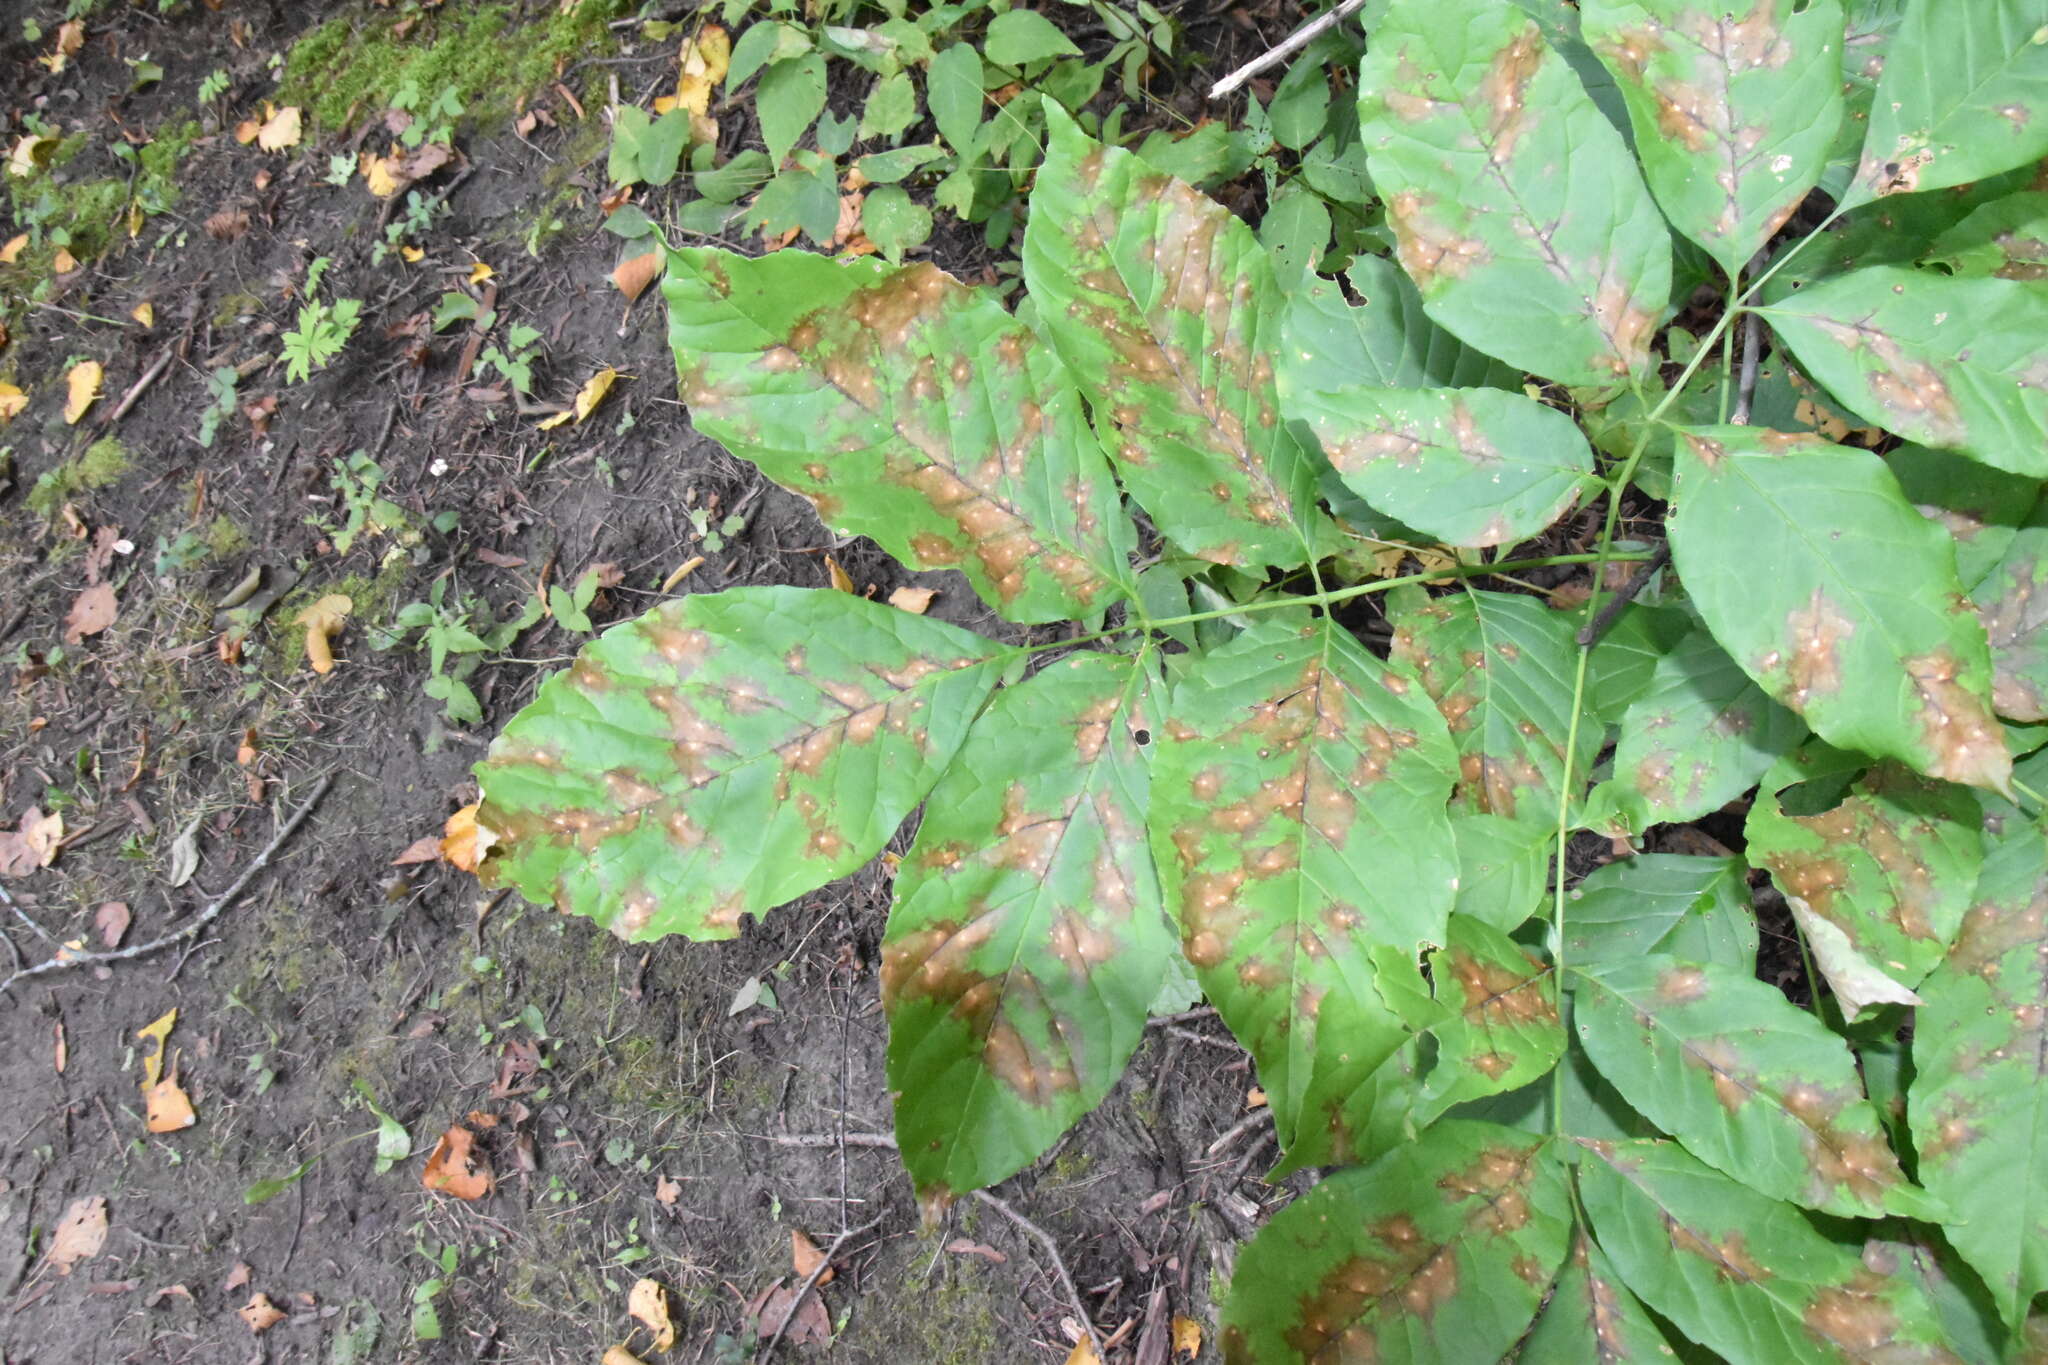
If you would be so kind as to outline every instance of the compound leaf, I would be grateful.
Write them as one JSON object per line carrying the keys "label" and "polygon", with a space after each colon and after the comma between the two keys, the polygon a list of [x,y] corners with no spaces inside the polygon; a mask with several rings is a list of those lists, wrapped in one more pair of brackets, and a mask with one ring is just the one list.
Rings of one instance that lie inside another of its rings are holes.
{"label": "compound leaf", "polygon": [[1515,544],[1538,534],[1572,506],[1592,484],[1593,453],[1571,417],[1521,394],[1490,388],[1383,389],[1362,386],[1354,378],[1333,389],[1298,389],[1287,404],[1287,417],[1306,421],[1344,483],[1372,506],[1448,544],[1477,547]]}
{"label": "compound leaf", "polygon": [[1759,942],[1743,859],[1645,853],[1595,869],[1570,892],[1566,906],[1565,935],[1567,962],[1623,961],[1654,954],[1719,965],[1746,973],[1753,971]]}
{"label": "compound leaf", "polygon": [[1678,569],[1710,631],[1743,670],[1832,744],[1901,759],[1929,775],[1997,789],[2010,779],[2010,757],[1990,708],[1990,659],[1981,624],[1953,606],[1959,595],[1952,537],[1915,512],[1878,456],[1810,438],[1729,425],[1680,431],[1675,508],[1667,526]]}
{"label": "compound leaf", "polygon": [[2048,507],[2037,507],[2011,535],[1997,561],[1970,587],[1970,599],[1987,631],[1993,669],[1993,700],[1998,713],[2018,721],[2048,720]]}
{"label": "compound leaf", "polygon": [[1828,1239],[1797,1209],[1701,1163],[1673,1142],[1583,1142],[1589,1157],[1580,1163],[1579,1191],[1597,1241],[1631,1290],[1691,1339],[1730,1361],[1799,1365],[1956,1365],[1931,1306],[1907,1283],[1873,1275],[1851,1249]]}
{"label": "compound leaf", "polygon": [[1464,341],[1517,366],[1565,383],[1606,383],[1642,373],[1650,363],[1649,343],[1671,290],[1669,233],[1620,136],[1594,106],[1564,57],[1546,43],[1536,22],[1514,7],[1487,0],[1397,0],[1374,30],[1361,73],[1360,113],[1371,175],[1386,205],[1400,263],[1418,287],[1430,317]]}
{"label": "compound leaf", "polygon": [[852,871],[874,855],[938,779],[998,677],[993,644],[967,631],[843,593],[778,587],[751,587],[669,601],[593,640],[506,727],[476,770],[482,793],[479,848],[492,845],[482,871],[489,883],[511,885],[529,899],[593,918],[630,942],[678,932],[695,939],[733,938],[747,913],[759,914]]}
{"label": "compound leaf", "polygon": [[[1577,661],[1572,622],[1534,597],[1481,590],[1429,600],[1418,591],[1390,594],[1394,657],[1413,667],[1448,724],[1458,750],[1459,787],[1455,800],[1461,807],[1525,821],[1556,823]],[[1572,768],[1575,786],[1586,776],[1600,741],[1597,726],[1582,726]]]}
{"label": "compound leaf", "polygon": [[1414,1124],[1424,1127],[1456,1103],[1517,1088],[1547,1074],[1563,1055],[1566,1040],[1553,997],[1555,985],[1550,966],[1483,921],[1454,914],[1449,921],[1447,946],[1429,955],[1436,1002],[1445,1016],[1431,1028],[1438,1046],[1434,1067],[1423,1077],[1414,1112]]}
{"label": "compound leaf", "polygon": [[2035,1295],[2048,1288],[2048,843],[2038,825],[2011,825],[1985,861],[1981,884],[1949,958],[1921,985],[1912,1046],[1914,1073],[1907,1107],[1924,1183],[1955,1215],[1945,1230],[1955,1250],[1986,1280],[2002,1317],[2017,1328]]}
{"label": "compound leaf", "polygon": [[[1885,1000],[1912,1004],[1910,992],[1942,959],[1961,924],[1983,861],[1980,807],[1966,790],[1924,778],[1893,762],[1871,766],[1832,808],[1809,814],[1787,814],[1781,790],[1804,775],[1795,759],[1785,761],[1766,776],[1744,826],[1750,862],[1769,871],[1820,954],[1822,969],[1851,1019],[1869,1004]],[[1845,754],[1833,762],[1852,771],[1861,761]]]}
{"label": "compound leaf", "polygon": [[1327,622],[1263,612],[1230,644],[1201,656],[1176,689],[1154,767],[1151,843],[1188,958],[1210,999],[1253,1056],[1291,1163],[1343,1160],[1355,1089],[1405,1038],[1375,986],[1381,960],[1414,971],[1420,945],[1443,942],[1457,877],[1456,848],[1444,806],[1456,761],[1442,720],[1413,680],[1368,654],[1350,633]]}
{"label": "compound leaf", "polygon": [[1174,945],[1145,837],[1150,729],[1158,723],[1144,665],[1124,656],[1080,652],[998,695],[932,793],[916,840],[900,867],[883,953],[883,998],[890,1022],[889,1071],[899,1149],[923,1197],[980,1188],[1021,1170],[1110,1091],[1139,1040]]}
{"label": "compound leaf", "polygon": [[1959,185],[2036,160],[2048,151],[2048,5],[2041,0],[1976,0],[1963,6],[1936,0],[1913,0],[1889,49],[1873,102],[1860,167],[1843,201],[1848,207],[1879,196]]}
{"label": "compound leaf", "polygon": [[1515,1358],[1515,1365],[1640,1365],[1677,1357],[1634,1295],[1625,1287],[1602,1251],[1579,1229],[1574,1234],[1571,1255],[1530,1335]]}
{"label": "compound leaf", "polygon": [[1494,387],[1512,389],[1520,386],[1519,372],[1464,344],[1430,320],[1414,285],[1391,260],[1361,254],[1345,273],[1358,303],[1347,302],[1344,286],[1334,280],[1314,276],[1290,296],[1284,317],[1277,378],[1283,409],[1291,414],[1299,394],[1339,392],[1359,384],[1398,389]]}
{"label": "compound leaf", "polygon": [[1795,14],[1794,0],[1750,0],[1746,14],[1730,3],[1704,7],[1689,0],[1590,0],[1583,10],[1585,38],[1615,76],[1629,111],[1645,178],[1673,226],[1704,248],[1732,278],[1802,202],[1824,170],[1843,112],[1841,55],[1845,22],[1839,0],[1813,0]]}
{"label": "compound leaf", "polygon": [[968,288],[927,263],[891,269],[871,259],[848,265],[794,251],[759,259],[696,247],[672,253],[664,287],[670,309],[670,338],[694,424],[815,505],[830,526],[870,535],[899,559],[918,568],[959,568],[985,600],[1011,620],[1046,621],[1081,616],[1128,591],[1126,557],[1134,536],[1070,375],[1053,352],[985,290]]}
{"label": "compound leaf", "polygon": [[1924,1217],[1928,1201],[1906,1183],[1843,1040],[1748,970],[1657,956],[1573,966],[1575,1027],[1588,1056],[1628,1102],[1703,1160],[1768,1196],[1847,1216],[1882,1216],[1886,1211]]}
{"label": "compound leaf", "polygon": [[2035,283],[1995,278],[1961,278],[1900,266],[1879,266],[1814,284],[1761,310],[1810,375],[1862,418],[1913,441],[1963,452],[1994,467],[2037,478],[2048,474],[2048,361],[2040,342],[2048,332],[2048,293]]}
{"label": "compound leaf", "polygon": [[1316,509],[1317,459],[1281,421],[1270,352],[1280,333],[1281,300],[1269,258],[1245,222],[1182,182],[1161,175],[1132,154],[1089,139],[1058,107],[1047,105],[1048,151],[1033,192],[1023,251],[1024,275],[1042,325],[1075,374],[1088,376],[1099,429],[1127,487],[1178,547],[1199,558],[1243,568],[1302,564],[1328,535],[1328,523]]}
{"label": "compound leaf", "polygon": [[1222,1349],[1227,1365],[1307,1365],[1311,1362],[1369,1361],[1392,1365],[1498,1360],[1532,1320],[1566,1251],[1571,1218],[1563,1171],[1548,1140],[1487,1123],[1447,1120],[1367,1167],[1329,1178],[1277,1215],[1241,1254],[1222,1319]]}
{"label": "compound leaf", "polygon": [[1614,761],[1616,777],[1643,798],[1648,823],[1687,821],[1717,810],[1753,786],[1774,761],[1804,738],[1808,730],[1800,718],[1768,697],[1705,629],[1695,629],[1657,663],[1647,692],[1632,705],[1623,718]]}

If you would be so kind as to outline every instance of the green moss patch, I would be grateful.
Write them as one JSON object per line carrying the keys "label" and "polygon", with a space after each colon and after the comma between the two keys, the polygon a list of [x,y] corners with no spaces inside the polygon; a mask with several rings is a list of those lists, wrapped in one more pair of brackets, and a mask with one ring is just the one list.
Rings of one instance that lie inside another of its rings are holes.
{"label": "green moss patch", "polygon": [[64,504],[84,494],[104,488],[118,481],[131,465],[130,456],[118,438],[106,437],[94,443],[78,456],[42,474],[27,494],[26,501],[31,510],[44,517],[54,516]]}

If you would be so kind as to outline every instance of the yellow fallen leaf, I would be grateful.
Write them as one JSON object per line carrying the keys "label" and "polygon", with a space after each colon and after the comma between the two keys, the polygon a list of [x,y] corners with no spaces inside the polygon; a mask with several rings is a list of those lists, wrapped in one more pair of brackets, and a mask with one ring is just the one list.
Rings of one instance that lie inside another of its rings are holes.
{"label": "yellow fallen leaf", "polygon": [[676,1331],[671,1315],[667,1291],[653,1279],[642,1278],[634,1283],[629,1291],[628,1304],[629,1315],[646,1327],[654,1337],[653,1350],[666,1352],[675,1344]]}
{"label": "yellow fallen leaf", "polygon": [[75,256],[66,249],[59,247],[55,253],[52,264],[53,272],[58,275],[63,275],[71,273],[79,268],[79,264]]}
{"label": "yellow fallen leaf", "polygon": [[146,1127],[149,1132],[159,1134],[178,1131],[193,1126],[196,1122],[196,1114],[188,1096],[178,1083],[174,1067],[172,1073],[145,1090]]}
{"label": "yellow fallen leaf", "polygon": [[408,263],[417,263],[425,256],[423,249],[409,245],[405,245],[400,248],[401,257]]}
{"label": "yellow fallen leaf", "polygon": [[494,277],[495,271],[491,266],[483,262],[479,261],[472,266],[468,276],[468,282],[472,284],[480,284]]}
{"label": "yellow fallen leaf", "polygon": [[305,651],[310,665],[317,674],[325,675],[333,671],[334,663],[331,648],[331,637],[341,629],[353,607],[352,599],[347,594],[328,594],[304,609],[294,621],[305,628]]}
{"label": "yellow fallen leaf", "polygon": [[662,252],[650,251],[621,262],[611,274],[611,280],[629,302],[635,301],[654,279],[663,272]]}
{"label": "yellow fallen leaf", "polygon": [[57,141],[53,136],[32,134],[21,137],[10,150],[8,168],[10,173],[18,177],[32,176],[47,162],[55,147]]}
{"label": "yellow fallen leaf", "polygon": [[75,425],[98,397],[103,378],[103,368],[97,361],[83,361],[73,367],[67,376],[68,395],[63,414],[66,423]]}
{"label": "yellow fallen leaf", "polygon": [[911,614],[922,615],[927,611],[931,602],[937,595],[936,590],[931,589],[905,586],[897,588],[890,593],[888,599],[889,604]]}
{"label": "yellow fallen leaf", "polygon": [[729,33],[719,25],[707,25],[695,36],[685,40],[680,53],[680,75],[672,107],[684,108],[693,116],[706,116],[713,89],[723,81],[729,69],[731,46]]}
{"label": "yellow fallen leaf", "polygon": [[1063,1365],[1101,1365],[1100,1358],[1094,1349],[1090,1340],[1085,1337],[1075,1345]]}
{"label": "yellow fallen leaf", "polygon": [[579,391],[573,403],[573,419],[579,423],[585,420],[605,398],[617,377],[619,372],[609,366],[592,376]]}
{"label": "yellow fallen leaf", "polygon": [[1203,1337],[1202,1327],[1196,1320],[1176,1314],[1171,1323],[1171,1349],[1173,1354],[1184,1354],[1191,1359],[1197,1358],[1200,1353]]}
{"label": "yellow fallen leaf", "polygon": [[280,151],[296,146],[302,138],[302,111],[296,106],[285,106],[268,117],[256,134],[257,145],[264,151]]}
{"label": "yellow fallen leaf", "polygon": [[60,811],[42,815],[34,807],[21,818],[18,831],[24,846],[34,859],[37,866],[48,867],[56,860],[65,831],[65,826]]}
{"label": "yellow fallen leaf", "polygon": [[168,1036],[175,1026],[178,1010],[174,1007],[158,1019],[137,1032],[135,1036],[138,1041],[155,1040],[156,1048],[143,1054],[144,1080],[141,1087],[146,1090],[155,1086],[162,1077],[164,1054]]}
{"label": "yellow fallen leaf", "polygon": [[28,406],[29,396],[12,383],[0,382],[0,422],[10,421]]}
{"label": "yellow fallen leaf", "polygon": [[601,1358],[600,1365],[647,1365],[642,1359],[631,1351],[622,1343],[609,1347]]}
{"label": "yellow fallen leaf", "polygon": [[57,30],[55,48],[57,52],[66,56],[75,55],[82,50],[85,38],[85,26],[82,20],[74,19],[60,24]]}
{"label": "yellow fallen leaf", "polygon": [[4,246],[0,246],[0,265],[11,265],[16,263],[29,241],[29,234],[20,233],[7,241]]}
{"label": "yellow fallen leaf", "polygon": [[850,594],[856,593],[855,585],[850,577],[833,556],[827,554],[824,559],[831,585],[836,590]]}
{"label": "yellow fallen leaf", "polygon": [[400,163],[398,157],[383,157],[364,152],[361,163],[361,171],[370,192],[377,198],[391,198],[404,186],[405,182],[398,172]]}
{"label": "yellow fallen leaf", "polygon": [[659,590],[663,594],[673,591],[675,587],[699,568],[706,562],[704,556],[698,555],[690,558],[681,564],[666,577]]}
{"label": "yellow fallen leaf", "polygon": [[138,200],[130,203],[128,214],[128,232],[131,240],[138,237],[145,222],[146,217]]}
{"label": "yellow fallen leaf", "polygon": [[131,317],[147,330],[154,327],[154,315],[153,306],[149,301],[144,301],[131,310]]}
{"label": "yellow fallen leaf", "polygon": [[572,421],[573,413],[568,411],[562,411],[542,420],[537,425],[537,429],[543,431],[555,429]]}

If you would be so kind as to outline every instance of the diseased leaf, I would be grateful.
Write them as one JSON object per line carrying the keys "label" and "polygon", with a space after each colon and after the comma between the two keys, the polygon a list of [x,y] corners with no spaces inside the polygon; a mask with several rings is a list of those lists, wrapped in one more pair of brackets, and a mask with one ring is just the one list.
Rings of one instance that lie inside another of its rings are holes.
{"label": "diseased leaf", "polygon": [[1573,966],[1574,1020],[1580,1041],[1598,1069],[1634,1107],[1684,1144],[1691,1153],[1767,1196],[1847,1216],[1928,1215],[1929,1202],[1905,1181],[1843,1040],[1746,970],[1659,956]]}
{"label": "diseased leaf", "polygon": [[694,424],[814,503],[829,525],[868,535],[913,568],[960,568],[984,599],[1009,619],[1040,622],[1084,615],[1127,591],[1127,556],[1135,538],[1070,376],[1051,349],[1001,307],[990,291],[967,288],[927,263],[892,270],[870,259],[847,265],[795,252],[756,261],[713,249],[674,252],[666,281],[671,341]]}
{"label": "diseased leaf", "polygon": [[1800,1211],[1704,1165],[1670,1141],[1582,1142],[1588,1156],[1580,1164],[1579,1193],[1597,1240],[1628,1287],[1687,1336],[1728,1360],[1786,1365],[1957,1365],[1933,1310],[1908,1284],[1874,1274],[1849,1250],[1821,1235]]}
{"label": "diseased leaf", "polygon": [[1208,996],[1253,1055],[1290,1162],[1313,1164],[1345,1159],[1355,1089],[1405,1038],[1376,989],[1376,954],[1413,972],[1419,946],[1443,941],[1458,872],[1445,805],[1455,758],[1442,721],[1414,680],[1368,654],[1351,635],[1328,622],[1260,613],[1233,642],[1202,656],[1178,686],[1155,760],[1151,842],[1186,951]]}
{"label": "diseased leaf", "polygon": [[1515,944],[1504,933],[1479,920],[1453,915],[1449,921],[1447,946],[1429,955],[1437,1005],[1445,1014],[1431,1029],[1437,1044],[1435,1064],[1421,1079],[1413,1117],[1416,1127],[1426,1126],[1454,1104],[1520,1087],[1548,1074],[1563,1054],[1566,1039],[1554,1001],[1555,984],[1549,965]]}
{"label": "diseased leaf", "polygon": [[2012,719],[2026,721],[2048,720],[2048,506],[2037,506],[2009,537],[2002,556],[1970,586],[1969,597],[1987,633],[1993,668],[1992,697],[1998,713]]}
{"label": "diseased leaf", "polygon": [[1987,857],[1976,895],[1948,960],[1921,984],[1912,1049],[1915,1075],[1908,1095],[1908,1113],[1925,1186],[1954,1211],[1944,1230],[1957,1252],[1982,1275],[2005,1322],[2018,1328],[2034,1296],[2048,1288],[2048,840],[2038,825],[2010,823]]}
{"label": "diseased leaf", "polygon": [[1080,652],[998,695],[932,793],[918,835],[899,870],[883,953],[883,998],[890,1020],[889,1070],[899,1148],[922,1197],[945,1196],[995,1183],[1027,1165],[1110,1091],[1139,1040],[1176,944],[1167,924],[1146,838],[1149,736],[1159,720],[1144,664],[1121,656]]}
{"label": "diseased leaf", "polygon": [[1761,310],[1807,371],[1860,417],[1911,440],[1960,451],[1995,467],[2038,478],[2048,474],[2048,358],[2039,342],[2048,332],[2048,291],[2028,282],[1991,278],[1959,278],[1903,267],[1872,267],[1814,285]]}
{"label": "diseased leaf", "polygon": [[1602,1251],[1579,1229],[1574,1234],[1571,1255],[1530,1335],[1514,1358],[1517,1365],[1643,1365],[1647,1362],[1677,1357],[1633,1294],[1625,1287]]}
{"label": "diseased leaf", "polygon": [[1648,691],[1625,713],[1613,762],[1617,779],[1642,797],[1649,823],[1688,821],[1717,810],[1754,785],[1776,758],[1792,749],[1807,733],[1805,722],[1767,696],[1715,640],[1710,631],[1696,628],[1658,663]]}
{"label": "diseased leaf", "polygon": [[1845,0],[1845,35],[1841,64],[1845,112],[1818,188],[1838,202],[1859,165],[1874,94],[1909,0]]}
{"label": "diseased leaf", "polygon": [[1734,0],[1705,7],[1687,0],[1589,0],[1583,9],[1586,40],[1614,75],[1627,104],[1646,180],[1674,227],[1702,246],[1732,279],[1800,204],[1822,173],[1843,114],[1841,54],[1845,22],[1839,0],[1811,0],[1795,13],[1795,0]]}
{"label": "diseased leaf", "polygon": [[877,852],[943,771],[996,680],[995,646],[969,632],[843,593],[751,586],[667,602],[589,643],[504,730],[476,771],[484,798],[477,821],[493,843],[481,873],[488,883],[512,885],[530,900],[593,918],[630,942],[678,932],[701,940],[733,937],[746,913],[759,914],[851,871]]}
{"label": "diseased leaf", "polygon": [[1345,272],[1355,304],[1349,301],[1342,283],[1316,276],[1290,296],[1284,318],[1278,365],[1278,383],[1284,411],[1292,412],[1300,394],[1337,392],[1362,384],[1397,389],[1493,387],[1519,389],[1519,372],[1467,346],[1428,319],[1414,284],[1389,259],[1361,254]]}
{"label": "diseased leaf", "polygon": [[1555,839],[1555,829],[1535,820],[1515,820],[1485,812],[1459,809],[1450,816],[1458,854],[1458,882],[1454,913],[1476,919],[1504,932],[1511,932],[1536,910],[1546,888]]}
{"label": "diseased leaf", "polygon": [[[1764,780],[1745,825],[1749,861],[1770,873],[1817,947],[1826,946],[1822,967],[1850,1018],[1871,1002],[1900,999],[1940,963],[1960,927],[1983,860],[1980,807],[1967,790],[1918,776],[1895,763],[1877,763],[1859,778],[1837,805],[1804,815],[1785,811],[1782,790],[1805,775],[1797,758],[1782,761]],[[1819,768],[1854,771],[1863,762],[1850,754],[1819,760]],[[1866,966],[1891,981],[1892,992],[1860,974]],[[1816,921],[1832,926],[1842,941],[1816,927]]]}
{"label": "diseased leaf", "polygon": [[1476,547],[1515,544],[1535,536],[1573,506],[1593,484],[1593,455],[1571,417],[1522,395],[1489,388],[1380,389],[1362,386],[1354,379],[1332,390],[1310,389],[1295,392],[1286,403],[1286,416],[1305,421],[1345,484],[1374,507],[1446,543]]}
{"label": "diseased leaf", "polygon": [[1596,109],[1564,58],[1545,42],[1535,21],[1493,0],[1396,0],[1375,30],[1360,76],[1360,114],[1370,170],[1394,231],[1399,261],[1417,285],[1430,317],[1469,344],[1515,365],[1565,383],[1605,383],[1643,373],[1650,364],[1649,344],[1671,288],[1671,259],[1664,223],[1620,137]]}
{"label": "diseased leaf", "polygon": [[1934,0],[1912,0],[1889,50],[1871,108],[1860,166],[1842,202],[1850,207],[1874,197],[1958,185],[2038,159],[2048,150],[2048,9],[2038,0],[1975,0],[1962,6]]}
{"label": "diseased leaf", "polygon": [[1973,591],[2005,556],[2017,533],[2040,502],[2041,481],[1995,469],[1952,452],[1904,444],[1884,456],[1908,499],[1920,513],[1946,528],[1955,540],[1959,582]]}
{"label": "diseased leaf", "polygon": [[1227,1365],[1278,1365],[1358,1361],[1396,1365],[1497,1360],[1523,1334],[1566,1251],[1571,1217],[1563,1174],[1548,1141],[1486,1123],[1448,1120],[1364,1170],[1343,1172],[1319,1185],[1273,1218],[1240,1256],[1222,1318],[1221,1344]]}
{"label": "diseased leaf", "polygon": [[1565,930],[1567,962],[1623,962],[1654,954],[1717,965],[1746,973],[1753,971],[1759,942],[1742,859],[1731,857],[1701,857],[1665,854],[1642,854],[1593,870],[1567,896]]}
{"label": "diseased leaf", "polygon": [[[1435,599],[1397,590],[1389,599],[1394,658],[1413,667],[1448,724],[1458,751],[1459,788],[1453,800],[1462,808],[1555,826],[1576,663],[1575,623],[1530,596],[1476,590]],[[1584,781],[1600,741],[1597,726],[1582,726],[1573,769],[1575,786]]]}
{"label": "diseased leaf", "polygon": [[1867,1240],[1860,1255],[1864,1266],[1875,1275],[1909,1284],[1917,1295],[1932,1305],[1947,1335],[1947,1345],[1966,1365],[1993,1365],[1996,1361],[2016,1359],[2002,1351],[2003,1334],[1998,1328],[1998,1316],[1981,1281],[1930,1226],[1911,1227],[1894,1223],[1880,1226],[1880,1235]]}
{"label": "diseased leaf", "polygon": [[2048,278],[2048,190],[2019,192],[1983,205],[1937,239],[1923,260],[1946,267],[1959,276],[1993,275],[2003,279],[2037,281]]}
{"label": "diseased leaf", "polygon": [[1913,510],[1879,457],[1808,437],[1730,426],[1682,430],[1677,455],[1676,506],[1667,526],[1677,566],[1699,612],[1721,646],[1761,686],[1831,743],[1901,760],[1930,775],[1998,790],[2009,780],[2011,762],[1989,705],[1990,665],[1981,625],[1952,605],[1959,595],[1952,539]]}
{"label": "diseased leaf", "polygon": [[1247,225],[1185,184],[1152,171],[1132,154],[1088,139],[1059,108],[1048,106],[1048,155],[1037,176],[1024,242],[1024,274],[1043,326],[1073,372],[1089,380],[1099,430],[1125,484],[1166,535],[1192,556],[1242,568],[1303,564],[1330,532],[1315,504],[1316,458],[1281,421],[1270,352],[1280,333],[1281,298],[1274,286],[1270,261]]}

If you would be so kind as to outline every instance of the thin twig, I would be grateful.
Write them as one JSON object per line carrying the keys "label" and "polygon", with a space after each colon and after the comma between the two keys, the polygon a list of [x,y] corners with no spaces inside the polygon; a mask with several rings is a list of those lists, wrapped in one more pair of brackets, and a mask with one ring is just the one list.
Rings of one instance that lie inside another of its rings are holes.
{"label": "thin twig", "polygon": [[1597,643],[1612,627],[1626,608],[1647,585],[1651,578],[1669,563],[1671,555],[1669,541],[1659,545],[1650,558],[1640,563],[1627,581],[1611,600],[1603,605],[1593,621],[1579,630],[1575,639],[1581,648],[1587,648]]}
{"label": "thin twig", "polygon": [[167,369],[175,356],[175,348],[168,347],[129,389],[120,402],[101,423],[102,430],[110,429],[119,423],[140,399],[143,394]]}
{"label": "thin twig", "polygon": [[771,1358],[797,1312],[813,1290],[844,1244],[852,1238],[872,1230],[881,1223],[883,1216],[879,1216],[858,1228],[849,1229],[838,1234],[799,1287],[776,1329],[760,1353],[763,1359]]}
{"label": "thin twig", "polygon": [[1287,60],[1322,34],[1362,7],[1366,0],[1344,0],[1327,13],[1301,27],[1275,47],[1229,74],[1213,86],[1208,93],[1208,99],[1218,99],[1230,93],[1252,77],[1275,65]]}
{"label": "thin twig", "polygon": [[54,946],[59,945],[59,940],[24,912],[4,886],[0,886],[0,898],[20,921],[36,934]]}
{"label": "thin twig", "polygon": [[1094,1349],[1097,1360],[1106,1360],[1106,1349],[1102,1338],[1084,1301],[1081,1297],[1060,1253],[1056,1238],[1000,1198],[982,1189],[972,1191],[975,1198],[1004,1215],[1039,1242],[1052,1263],[1054,1270]]}
{"label": "thin twig", "polygon": [[180,928],[154,940],[115,951],[58,956],[32,967],[14,973],[0,982],[1,993],[18,980],[70,969],[83,965],[133,959],[150,954],[189,938],[210,923],[232,904],[318,805],[333,783],[332,774],[319,780],[303,805],[278,830],[270,842],[251,862],[225,892]]}
{"label": "thin twig", "polygon": [[1737,402],[1730,419],[1733,424],[1746,425],[1750,422],[1753,402],[1759,376],[1761,326],[1754,314],[1743,319],[1743,349]]}
{"label": "thin twig", "polygon": [[768,1134],[754,1135],[757,1139],[779,1145],[802,1148],[830,1148],[841,1145],[855,1147],[896,1150],[897,1144],[892,1135],[849,1132],[842,1134]]}

